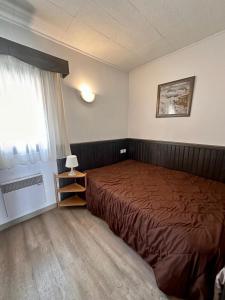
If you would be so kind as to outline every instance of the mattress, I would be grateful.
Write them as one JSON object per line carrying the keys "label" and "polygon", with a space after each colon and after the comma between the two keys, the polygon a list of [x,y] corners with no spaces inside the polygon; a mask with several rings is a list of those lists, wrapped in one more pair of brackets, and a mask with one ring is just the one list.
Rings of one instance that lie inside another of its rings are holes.
{"label": "mattress", "polygon": [[213,299],[213,289],[215,277],[218,272],[225,264],[225,184],[195,176],[188,173],[168,169],[136,161],[128,160],[112,165],[87,171],[88,177],[88,184],[86,196],[89,210],[94,214],[107,222],[111,230],[141,255],[153,268],[158,286],[165,294],[185,299],[198,300]]}

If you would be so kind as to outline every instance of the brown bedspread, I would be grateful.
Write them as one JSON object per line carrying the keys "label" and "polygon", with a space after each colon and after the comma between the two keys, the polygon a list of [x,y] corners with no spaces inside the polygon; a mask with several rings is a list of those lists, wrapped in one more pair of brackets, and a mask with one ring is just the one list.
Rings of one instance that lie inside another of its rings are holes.
{"label": "brown bedspread", "polygon": [[88,209],[94,214],[105,220],[109,225],[112,231],[118,235],[140,254],[153,268],[159,288],[166,294],[186,299],[212,299],[213,286],[215,277],[218,272],[225,264],[225,184],[205,179],[183,172],[171,170],[135,161],[128,160],[123,162],[101,168],[88,171],[88,186],[87,193]]}

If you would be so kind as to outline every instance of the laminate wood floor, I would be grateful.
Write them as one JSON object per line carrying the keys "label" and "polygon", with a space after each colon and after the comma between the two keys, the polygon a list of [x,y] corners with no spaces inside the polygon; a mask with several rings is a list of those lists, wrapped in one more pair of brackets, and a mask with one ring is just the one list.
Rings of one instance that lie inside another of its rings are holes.
{"label": "laminate wood floor", "polygon": [[51,299],[95,300],[162,300],[169,299],[158,290],[153,272],[146,262],[121,240],[111,232],[106,223],[90,214],[85,208],[81,209],[55,209],[32,219],[19,224],[0,232],[0,300],[34,300],[38,299],[45,300]]}

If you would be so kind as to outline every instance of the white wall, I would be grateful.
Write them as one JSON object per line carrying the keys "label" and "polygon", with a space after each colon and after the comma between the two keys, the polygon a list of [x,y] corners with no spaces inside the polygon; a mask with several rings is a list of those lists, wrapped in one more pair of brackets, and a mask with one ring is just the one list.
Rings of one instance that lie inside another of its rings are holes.
{"label": "white wall", "polygon": [[[67,60],[69,61],[70,75],[63,80],[64,84],[63,89],[68,129],[69,139],[71,143],[122,138],[127,137],[128,103],[128,74],[117,70],[111,67],[79,53],[55,43],[17,26],[4,21],[0,19],[0,36]],[[88,104],[82,101],[77,90],[83,83],[88,84],[97,95],[94,103]]]}
{"label": "white wall", "polygon": [[[225,32],[216,36],[213,36],[193,45],[139,67],[130,72],[129,77],[129,110],[128,137],[160,140],[218,145],[225,145]],[[171,81],[187,77],[195,75],[196,79],[192,105],[191,117],[169,118],[156,118],[157,85]]]}

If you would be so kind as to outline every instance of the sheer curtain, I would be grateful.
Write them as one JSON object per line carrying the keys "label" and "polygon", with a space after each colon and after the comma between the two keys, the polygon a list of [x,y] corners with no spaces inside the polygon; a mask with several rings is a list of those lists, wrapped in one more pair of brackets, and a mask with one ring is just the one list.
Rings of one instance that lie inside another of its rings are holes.
{"label": "sheer curtain", "polygon": [[0,55],[0,168],[8,168],[20,164],[25,164],[34,163],[38,161],[46,161],[64,157],[70,153],[70,149],[67,137],[61,86],[61,78],[59,74],[40,70],[13,57],[4,55]]}

